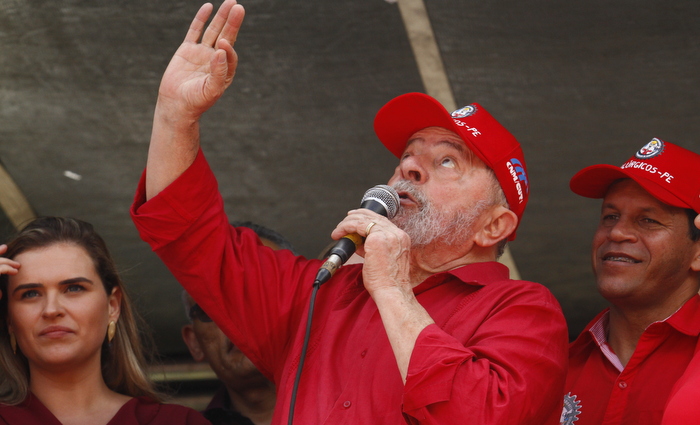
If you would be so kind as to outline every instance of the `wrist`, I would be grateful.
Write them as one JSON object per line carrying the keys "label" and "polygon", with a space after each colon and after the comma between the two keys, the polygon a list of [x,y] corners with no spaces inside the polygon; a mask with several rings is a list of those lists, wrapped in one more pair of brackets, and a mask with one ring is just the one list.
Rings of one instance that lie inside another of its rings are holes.
{"label": "wrist", "polygon": [[186,105],[182,103],[161,95],[159,96],[155,107],[154,116],[154,120],[167,124],[169,126],[173,126],[176,128],[190,128],[197,125],[201,117],[202,113],[193,110]]}

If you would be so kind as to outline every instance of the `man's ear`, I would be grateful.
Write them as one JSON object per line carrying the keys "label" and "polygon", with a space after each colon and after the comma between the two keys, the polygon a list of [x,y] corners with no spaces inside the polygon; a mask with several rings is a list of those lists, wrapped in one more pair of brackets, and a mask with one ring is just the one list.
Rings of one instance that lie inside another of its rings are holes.
{"label": "man's ear", "polygon": [[696,272],[700,272],[700,241],[696,241],[693,245],[693,254],[694,256],[690,267],[692,271]]}
{"label": "man's ear", "polygon": [[183,326],[181,331],[183,339],[189,350],[192,356],[195,361],[200,362],[205,361],[205,355],[197,338],[192,324],[187,324]]}
{"label": "man's ear", "polygon": [[495,245],[504,239],[508,238],[516,229],[518,222],[517,216],[514,212],[502,205],[495,206],[485,214],[483,225],[475,235],[475,242],[478,246],[485,247],[490,247]]}

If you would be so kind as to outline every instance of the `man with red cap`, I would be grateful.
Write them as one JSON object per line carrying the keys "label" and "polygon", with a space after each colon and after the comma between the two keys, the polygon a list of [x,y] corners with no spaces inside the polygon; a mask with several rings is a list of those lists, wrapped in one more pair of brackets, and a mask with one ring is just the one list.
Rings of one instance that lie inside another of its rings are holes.
{"label": "man with red cap", "polygon": [[570,185],[573,192],[586,197],[603,199],[599,224],[593,239],[592,260],[598,291],[611,305],[591,322],[570,346],[570,361],[561,423],[569,425],[616,424],[642,425],[660,424],[666,405],[699,346],[700,322],[700,231],[693,223],[700,209],[700,155],[655,137],[621,166],[595,165],[583,169],[572,178]]}
{"label": "man with red cap", "polygon": [[415,92],[392,100],[376,114],[375,129],[382,143],[401,159],[389,183],[400,195],[399,213],[391,220],[365,208],[351,211],[331,234],[336,239],[354,233],[366,239],[358,251],[365,264],[345,265],[318,292],[308,347],[298,389],[294,387],[304,345],[307,308],[320,262],[263,247],[250,229],[229,227],[215,179],[199,147],[198,117],[216,102],[231,82],[237,61],[232,46],[243,16],[243,9],[233,1],[226,1],[205,31],[204,26],[212,5],[203,5],[162,78],[146,172],[140,183],[131,214],[141,234],[195,300],[243,352],[277,385],[278,397],[272,424],[288,423],[292,396],[296,397],[293,419],[303,424],[556,424],[559,419],[566,364],[567,329],[561,310],[551,293],[540,284],[508,279],[508,269],[495,261],[507,240],[513,239],[530,192],[524,157],[517,140],[479,105],[474,104],[450,114],[431,97]]}

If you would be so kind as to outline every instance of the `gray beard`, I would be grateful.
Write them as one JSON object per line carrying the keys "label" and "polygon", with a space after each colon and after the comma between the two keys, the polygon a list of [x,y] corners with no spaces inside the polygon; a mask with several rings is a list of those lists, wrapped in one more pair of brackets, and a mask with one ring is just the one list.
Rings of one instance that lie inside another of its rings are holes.
{"label": "gray beard", "polygon": [[423,193],[418,190],[412,183],[406,180],[402,180],[392,186],[398,191],[408,193],[418,202],[418,212],[410,212],[400,208],[397,214],[391,221],[410,236],[411,247],[422,247],[437,242],[449,246],[461,244],[472,236],[474,232],[474,224],[479,216],[484,212],[490,204],[484,200],[477,201],[473,206],[465,208],[459,211],[441,211],[432,204]]}

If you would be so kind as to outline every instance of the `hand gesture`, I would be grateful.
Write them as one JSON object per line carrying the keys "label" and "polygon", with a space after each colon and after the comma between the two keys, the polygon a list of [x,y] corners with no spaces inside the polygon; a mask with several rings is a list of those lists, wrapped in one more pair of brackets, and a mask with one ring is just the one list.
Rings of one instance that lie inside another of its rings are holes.
{"label": "hand gesture", "polygon": [[[20,265],[18,262],[9,259],[1,256],[7,251],[7,245],[3,244],[0,247],[0,275],[5,274],[10,275],[14,275],[18,273]],[[2,298],[2,292],[0,292],[0,298]]]}
{"label": "hand gesture", "polygon": [[208,3],[201,7],[191,24],[184,41],[173,56],[162,78],[159,93],[159,106],[174,110],[178,117],[186,116],[197,118],[217,101],[232,82],[239,59],[232,47],[235,41],[244,17],[244,9],[233,0],[225,0],[205,31],[206,23],[213,10],[212,4]]}
{"label": "hand gesture", "polygon": [[349,211],[344,220],[339,223],[330,236],[335,239],[351,233],[355,233],[365,238],[365,243],[357,248],[357,254],[364,258],[363,273],[363,279],[366,289],[373,295],[376,291],[386,289],[398,289],[407,294],[412,293],[412,287],[410,281],[410,239],[406,233],[397,227],[388,219],[367,209],[362,208]]}

